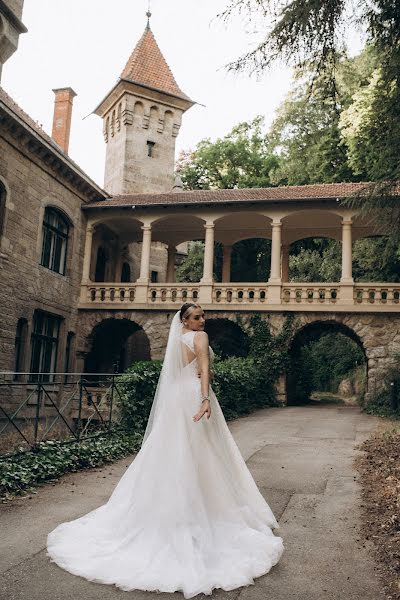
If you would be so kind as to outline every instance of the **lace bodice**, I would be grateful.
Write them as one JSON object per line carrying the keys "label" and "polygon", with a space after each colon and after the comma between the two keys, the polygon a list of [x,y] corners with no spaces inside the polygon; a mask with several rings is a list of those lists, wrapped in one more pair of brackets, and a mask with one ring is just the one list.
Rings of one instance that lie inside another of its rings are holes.
{"label": "lace bodice", "polygon": [[[189,331],[182,334],[181,338],[184,344],[188,346],[188,347],[193,353],[195,356],[194,341],[194,336],[196,333],[196,331]],[[210,345],[209,347],[209,351],[210,363],[212,363],[214,358],[214,353]],[[197,361],[197,357],[193,361],[193,362]]]}

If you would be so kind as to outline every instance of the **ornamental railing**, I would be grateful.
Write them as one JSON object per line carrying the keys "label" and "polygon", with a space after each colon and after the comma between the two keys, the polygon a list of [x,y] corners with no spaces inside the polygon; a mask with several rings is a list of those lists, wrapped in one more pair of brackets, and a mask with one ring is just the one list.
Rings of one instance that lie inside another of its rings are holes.
{"label": "ornamental railing", "polygon": [[130,374],[82,374],[60,373],[18,373],[2,372],[0,376],[0,458],[18,451],[22,452],[36,447],[40,442],[52,440],[79,440],[113,430],[121,425],[120,417],[119,400],[123,387],[122,378],[125,383]]}
{"label": "ornamental railing", "polygon": [[384,311],[400,311],[400,283],[390,283],[360,282],[356,283],[304,282],[275,283],[271,285],[266,283],[237,282],[221,283],[138,283],[125,284],[113,283],[86,283],[81,286],[80,308],[125,308],[156,309],[163,307],[171,309],[187,301],[198,301],[209,309],[229,310],[235,308],[249,308],[256,307],[260,310],[356,310],[374,311],[378,309]]}

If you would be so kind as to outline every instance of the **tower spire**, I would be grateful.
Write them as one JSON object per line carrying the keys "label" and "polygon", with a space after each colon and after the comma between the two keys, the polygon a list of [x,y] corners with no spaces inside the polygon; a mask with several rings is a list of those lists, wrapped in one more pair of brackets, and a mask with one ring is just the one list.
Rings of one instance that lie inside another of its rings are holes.
{"label": "tower spire", "polygon": [[151,10],[151,0],[148,0],[148,9],[146,13],[147,19],[147,24],[146,29],[149,30],[150,28],[150,19],[152,15]]}

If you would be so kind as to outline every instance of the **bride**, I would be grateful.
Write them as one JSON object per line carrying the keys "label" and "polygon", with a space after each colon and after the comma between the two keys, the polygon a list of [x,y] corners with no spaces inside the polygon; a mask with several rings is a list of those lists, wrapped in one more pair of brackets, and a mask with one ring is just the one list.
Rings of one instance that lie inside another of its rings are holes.
{"label": "bride", "polygon": [[187,303],[175,314],[171,325],[164,362],[140,451],[117,485],[106,504],[73,521],[61,524],[48,535],[48,556],[63,569],[92,581],[107,584],[114,584],[123,590],[140,590],[170,592],[181,591],[187,599],[201,593],[210,595],[215,588],[231,590],[254,583],[254,579],[268,572],[279,560],[284,549],[282,539],[271,532],[279,526],[270,508],[259,491],[229,430],[217,399],[210,386],[210,362],[213,354],[204,331],[205,320],[202,308],[196,303]]}

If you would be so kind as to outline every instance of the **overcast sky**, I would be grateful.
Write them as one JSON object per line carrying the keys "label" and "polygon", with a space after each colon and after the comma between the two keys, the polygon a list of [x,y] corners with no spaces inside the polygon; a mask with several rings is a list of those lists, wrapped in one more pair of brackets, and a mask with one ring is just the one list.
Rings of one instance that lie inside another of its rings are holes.
{"label": "overcast sky", "polygon": [[[74,103],[70,148],[69,154],[98,184],[103,185],[105,146],[103,139],[101,118],[90,114],[116,82],[129,56],[145,29],[148,0],[30,0],[25,0],[23,20],[29,31],[21,36],[18,50],[3,68],[2,86],[47,132],[51,133],[54,94],[52,88],[71,86],[77,94]],[[185,114],[177,143],[177,150],[193,148],[204,137],[216,138],[225,134],[238,122],[251,119],[260,114],[264,115],[268,125],[272,120],[276,109],[290,88],[291,74],[289,69],[281,67],[267,73],[259,81],[246,75],[227,74],[224,65],[252,47],[257,39],[238,18],[227,26],[215,17],[226,5],[228,0],[151,0],[151,26],[157,41],[181,89],[193,99],[206,106],[194,106]]]}

